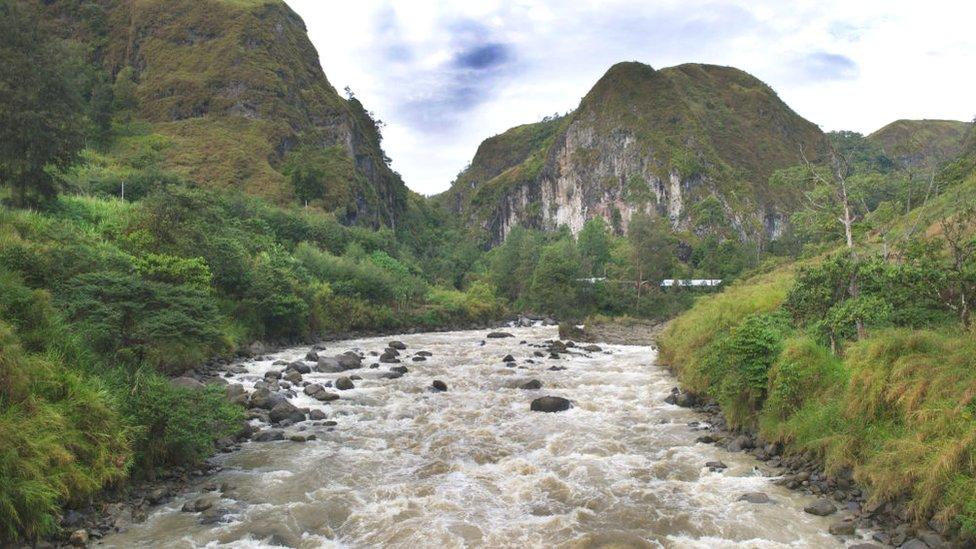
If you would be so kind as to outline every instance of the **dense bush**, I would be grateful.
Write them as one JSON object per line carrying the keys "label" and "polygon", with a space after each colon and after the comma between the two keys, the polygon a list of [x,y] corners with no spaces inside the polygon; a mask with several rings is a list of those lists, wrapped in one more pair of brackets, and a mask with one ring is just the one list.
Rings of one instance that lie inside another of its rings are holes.
{"label": "dense bush", "polygon": [[169,380],[154,371],[143,368],[131,373],[115,372],[111,379],[120,394],[119,411],[127,423],[133,426],[132,437],[135,461],[141,474],[152,475],[158,466],[196,464],[213,453],[214,441],[239,431],[243,410],[225,398],[223,389],[218,385],[210,385],[206,389],[196,390],[175,387]]}

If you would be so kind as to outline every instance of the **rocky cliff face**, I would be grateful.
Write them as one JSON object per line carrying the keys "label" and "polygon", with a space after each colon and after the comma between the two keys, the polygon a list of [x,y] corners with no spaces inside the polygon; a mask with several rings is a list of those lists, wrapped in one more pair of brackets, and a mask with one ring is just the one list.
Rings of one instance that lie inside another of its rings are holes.
{"label": "rocky cliff face", "polygon": [[387,166],[375,122],[359,102],[342,98],[327,80],[301,19],[281,0],[106,0],[46,3],[44,8],[63,32],[88,44],[98,62],[113,76],[131,77],[135,86],[136,116],[152,124],[152,131],[163,136],[160,152],[166,165],[206,185],[238,188],[282,203],[295,199],[282,171],[288,156],[294,150],[336,149],[353,174],[344,184],[349,190],[333,204],[323,204],[349,220],[391,224],[402,209],[407,194],[401,179]]}
{"label": "rocky cliff face", "polygon": [[[514,225],[551,229],[565,224],[576,233],[590,217],[604,217],[618,232],[626,232],[629,220],[637,211],[666,217],[675,231],[729,230],[740,238],[761,244],[780,235],[786,223],[790,192],[770,186],[768,180],[773,170],[800,163],[804,154],[814,161],[823,151],[824,136],[818,128],[789,109],[766,84],[735,68],[692,64],[657,70],[639,63],[621,63],[612,67],[583,99],[578,109],[565,117],[516,128],[483,143],[471,165],[439,200],[489,233],[492,243],[501,242]],[[512,141],[524,146],[509,155],[499,153],[497,149]],[[534,134],[533,148],[518,137]],[[713,208],[699,207],[704,203],[720,206],[718,216]]]}

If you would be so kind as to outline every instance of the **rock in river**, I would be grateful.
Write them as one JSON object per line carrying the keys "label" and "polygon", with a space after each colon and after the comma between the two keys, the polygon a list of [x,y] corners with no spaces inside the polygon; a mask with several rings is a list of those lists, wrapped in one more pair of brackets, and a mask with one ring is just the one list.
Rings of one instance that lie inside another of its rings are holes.
{"label": "rock in river", "polygon": [[492,332],[486,335],[487,339],[494,339],[507,338],[514,337],[514,335],[510,333],[506,332]]}
{"label": "rock in river", "polygon": [[540,381],[536,379],[533,379],[521,385],[520,384],[520,388],[526,390],[536,390],[541,389],[542,385]]}
{"label": "rock in river", "polygon": [[821,499],[816,502],[805,507],[804,511],[810,514],[821,516],[826,516],[834,513],[837,509],[829,500]]}
{"label": "rock in river", "polygon": [[282,400],[273,407],[269,413],[269,417],[272,422],[276,423],[288,420],[295,422],[303,421],[305,418],[305,414],[291,403],[286,400]]}
{"label": "rock in river", "polygon": [[268,430],[263,430],[254,435],[253,440],[257,442],[266,442],[280,440],[284,440],[284,432],[278,429],[266,429]]}
{"label": "rock in river", "polygon": [[448,390],[446,383],[440,380],[435,379],[432,383],[431,388],[435,391],[439,392],[443,392]]}
{"label": "rock in river", "polygon": [[407,347],[403,342],[396,340],[388,342],[388,345],[390,348],[398,350],[405,350]]}
{"label": "rock in river", "polygon": [[355,386],[350,378],[343,376],[336,379],[335,384],[335,388],[341,390],[350,390],[355,388]]}
{"label": "rock in river", "polygon": [[530,411],[545,412],[550,413],[564,411],[570,409],[572,406],[571,402],[565,398],[553,396],[545,396],[532,400],[530,407]]}
{"label": "rock in river", "polygon": [[766,493],[760,492],[750,492],[742,495],[738,498],[738,501],[744,501],[749,503],[760,504],[768,503],[771,501],[769,497]]}

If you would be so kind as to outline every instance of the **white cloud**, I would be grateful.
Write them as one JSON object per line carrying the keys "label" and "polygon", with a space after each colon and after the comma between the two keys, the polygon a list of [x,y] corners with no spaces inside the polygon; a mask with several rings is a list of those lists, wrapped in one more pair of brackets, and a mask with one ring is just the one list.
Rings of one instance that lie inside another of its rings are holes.
{"label": "white cloud", "polygon": [[512,126],[571,109],[610,65],[622,60],[639,60],[658,68],[686,62],[705,62],[736,66],[768,82],[794,110],[827,130],[851,129],[867,133],[897,118],[941,118],[970,119],[976,112],[976,75],[970,70],[976,55],[976,35],[971,29],[976,7],[950,0],[910,1],[861,0],[796,1],[764,0],[671,1],[609,0],[556,1],[444,0],[427,2],[286,0],[304,19],[327,76],[339,90],[349,85],[368,108],[386,122],[384,147],[410,188],[426,194],[443,191],[473,155],[480,141]]}

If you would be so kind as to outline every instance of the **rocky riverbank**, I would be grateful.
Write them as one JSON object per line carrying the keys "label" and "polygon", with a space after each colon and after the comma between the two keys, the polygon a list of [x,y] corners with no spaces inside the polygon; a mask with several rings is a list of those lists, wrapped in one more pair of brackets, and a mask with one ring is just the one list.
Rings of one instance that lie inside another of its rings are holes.
{"label": "rocky riverbank", "polygon": [[[210,385],[223,385],[228,399],[245,407],[247,420],[235,436],[216,440],[215,454],[234,452],[249,440],[261,442],[287,439],[297,443],[315,439],[315,435],[307,433],[309,429],[334,427],[336,421],[327,419],[321,411],[298,408],[289,401],[300,392],[321,402],[338,400],[342,391],[352,388],[361,377],[354,372],[361,369],[378,369],[381,364],[389,369],[381,375],[387,379],[396,379],[408,373],[410,369],[403,362],[422,362],[432,355],[424,349],[408,352],[403,344],[393,339],[385,349],[358,353],[349,351],[332,355],[329,350],[331,341],[391,335],[385,332],[365,331],[353,334],[333,334],[312,345],[304,361],[281,362],[249,391],[240,384],[228,382],[228,378],[246,371],[241,362],[263,360],[286,347],[255,342],[238,351],[236,358],[217,357],[172,379],[172,384],[191,390],[201,390]],[[167,503],[176,495],[198,487],[207,477],[220,471],[221,467],[211,459],[196,467],[167,469],[158,472],[154,478],[132,481],[106,490],[84,505],[66,510],[61,519],[62,532],[58,537],[38,542],[38,547],[84,546],[97,543],[103,536],[124,531],[132,524],[144,521],[151,507]],[[529,315],[521,315],[508,321],[448,326],[433,333],[473,329],[492,330],[538,325],[555,325],[555,320]],[[314,371],[321,373],[349,373],[331,382],[321,384],[304,381],[302,376]],[[559,345],[537,352],[543,356],[557,356],[567,348]],[[502,331],[486,332],[486,337],[511,335]],[[431,388],[437,391],[448,390],[441,381]],[[418,333],[419,328],[396,333]],[[583,352],[581,347],[568,352]]]}
{"label": "rocky riverbank", "polygon": [[[900,501],[876,502],[855,482],[850,468],[829,475],[819,457],[810,452],[796,453],[787,452],[782,444],[768,442],[750,431],[730,431],[718,404],[675,388],[665,398],[666,402],[695,410],[703,415],[705,419],[689,424],[693,429],[702,433],[696,440],[701,443],[717,445],[729,451],[748,453],[764,464],[760,469],[764,474],[776,478],[776,484],[819,499],[803,509],[806,513],[837,518],[829,527],[830,533],[845,541],[851,542],[850,548],[864,549],[894,547],[913,549],[939,549],[962,546],[946,539],[951,535],[945,525],[933,519],[922,525],[914,521],[906,504]],[[722,470],[726,467],[720,462],[711,462],[705,465],[714,470]],[[746,494],[756,501],[762,500],[765,493]],[[864,540],[859,533],[867,531],[870,535],[870,541]]]}
{"label": "rocky riverbank", "polygon": [[665,328],[668,323],[660,321],[630,318],[593,318],[585,320],[582,324],[564,323],[559,324],[559,332],[560,338],[581,342],[632,345],[644,345],[656,347],[656,339]]}

